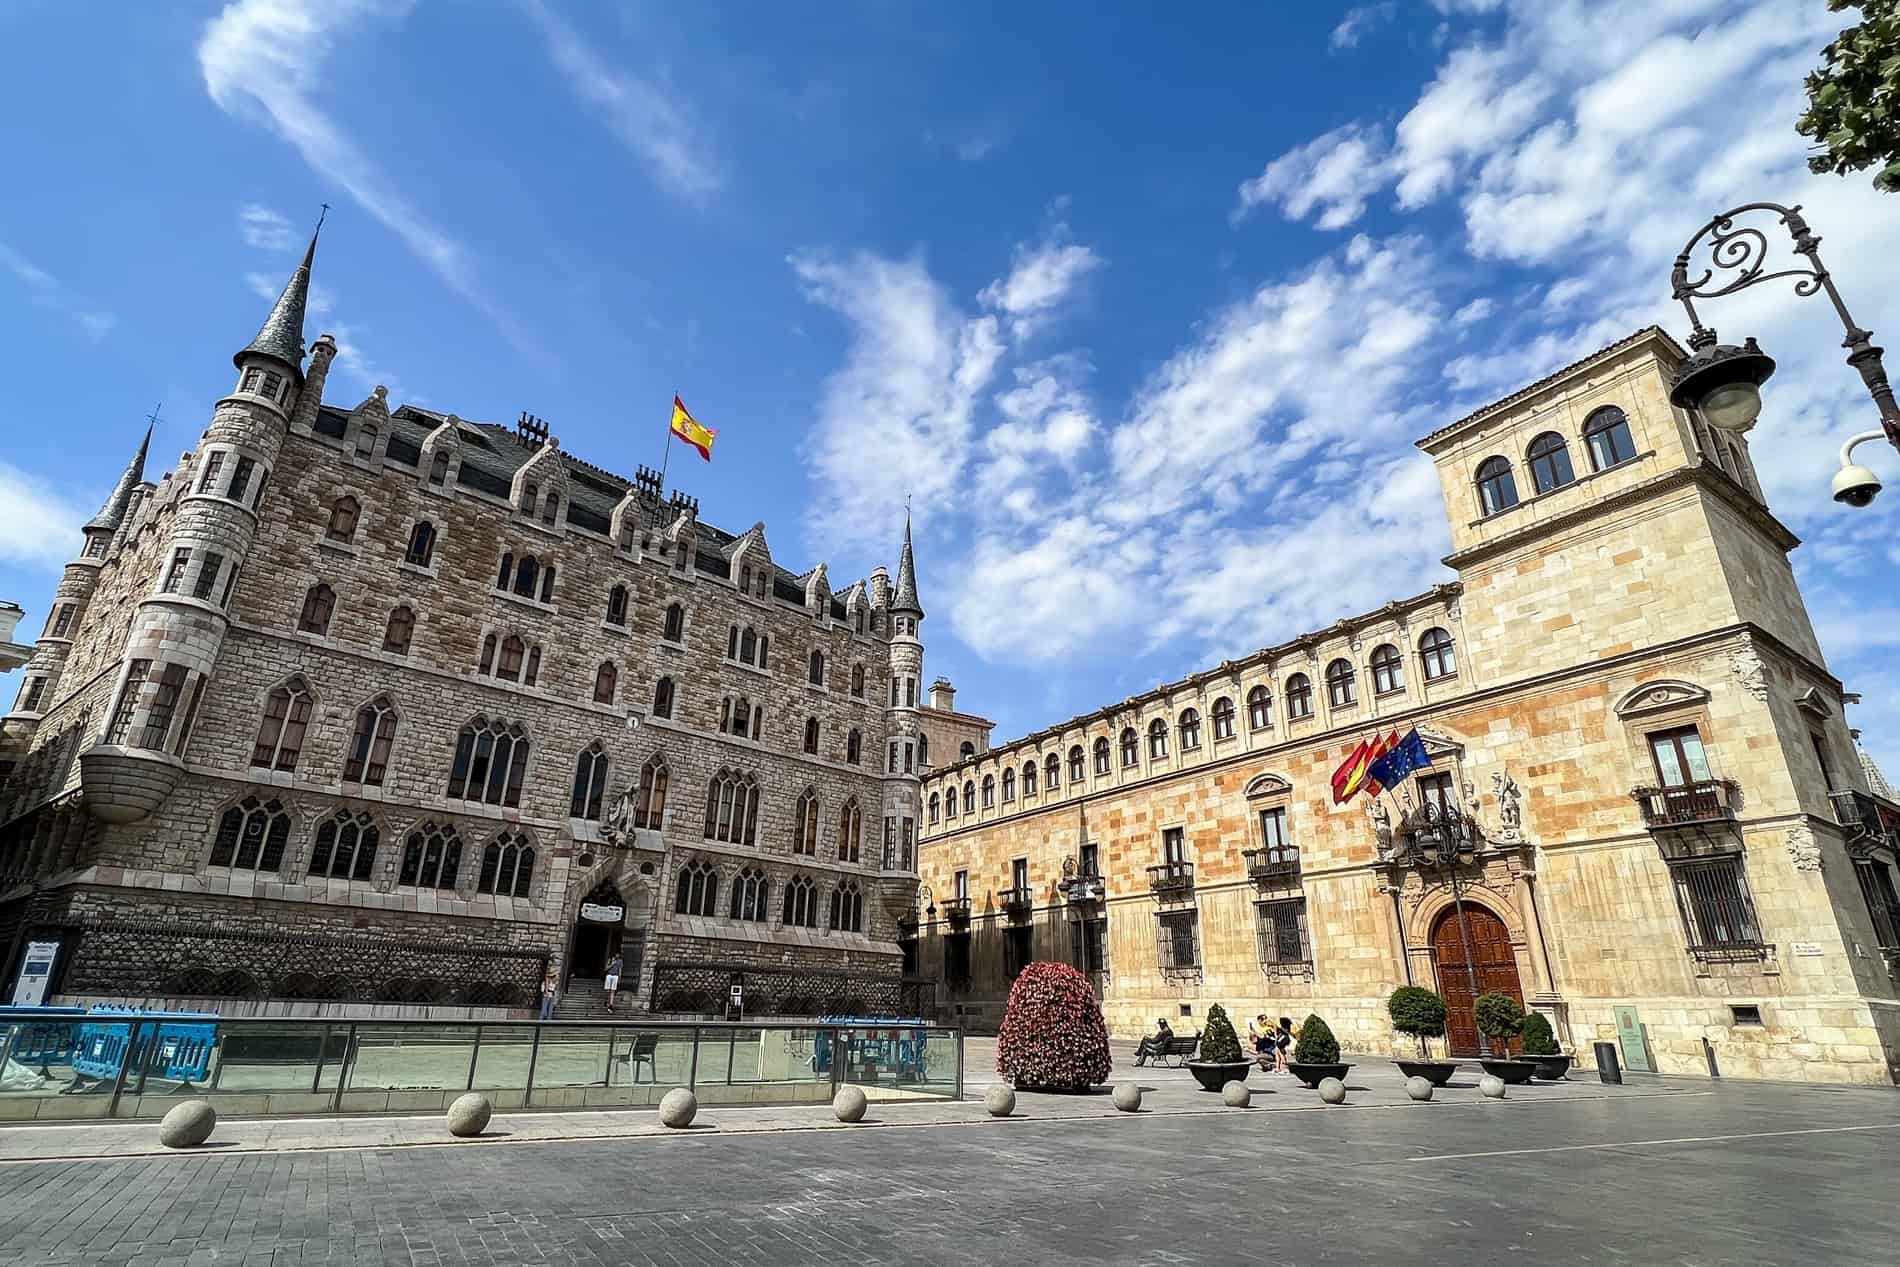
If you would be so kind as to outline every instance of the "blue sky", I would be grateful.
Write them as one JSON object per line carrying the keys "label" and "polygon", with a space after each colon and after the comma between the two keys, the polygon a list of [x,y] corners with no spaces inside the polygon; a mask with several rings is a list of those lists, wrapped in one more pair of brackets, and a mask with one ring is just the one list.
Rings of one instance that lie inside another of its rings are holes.
{"label": "blue sky", "polygon": [[[11,193],[0,204],[1,589],[39,626],[53,581],[156,401],[165,401],[153,472],[191,445],[324,201],[330,202],[309,332],[335,331],[343,347],[328,394],[351,405],[371,390],[485,421],[538,413],[573,452],[621,473],[658,459],[673,391],[721,433],[716,463],[673,462],[709,520],[736,530],[763,519],[778,559],[850,579],[893,557],[907,493],[916,509],[929,665],[1012,735],[1447,579],[1437,483],[1411,439],[1651,320],[1684,334],[1666,276],[1680,243],[1715,209],[1754,197],[1804,202],[1861,322],[1900,340],[1900,202],[1803,168],[1799,83],[1836,23],[1817,0],[1420,0],[1232,6],[1187,23],[1132,6],[898,5],[691,6],[543,1],[270,0],[138,7],[25,1],[0,11],[0,115]],[[1763,287],[1708,310],[1725,334],[1756,333],[1783,362],[1754,444],[1772,505],[1806,540],[1797,562],[1833,670],[1867,698],[1854,717],[1889,768],[1900,767],[1900,592],[1893,504],[1853,513],[1827,501],[1835,447],[1872,418],[1822,304]]]}

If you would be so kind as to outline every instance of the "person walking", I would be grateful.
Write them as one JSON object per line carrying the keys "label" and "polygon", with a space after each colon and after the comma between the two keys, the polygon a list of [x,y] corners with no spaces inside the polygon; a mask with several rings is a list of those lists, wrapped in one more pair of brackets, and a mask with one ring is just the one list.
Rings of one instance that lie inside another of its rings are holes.
{"label": "person walking", "polygon": [[604,982],[607,1009],[611,1011],[615,1010],[616,995],[623,968],[623,958],[617,950],[606,966]]}
{"label": "person walking", "polygon": [[1279,1020],[1274,1047],[1274,1071],[1280,1073],[1289,1073],[1288,1063],[1290,1051],[1296,1036],[1291,1018],[1282,1016]]}
{"label": "person walking", "polygon": [[541,986],[541,997],[539,1019],[544,1021],[551,1020],[559,990],[559,980],[556,970],[551,968],[547,971]]}

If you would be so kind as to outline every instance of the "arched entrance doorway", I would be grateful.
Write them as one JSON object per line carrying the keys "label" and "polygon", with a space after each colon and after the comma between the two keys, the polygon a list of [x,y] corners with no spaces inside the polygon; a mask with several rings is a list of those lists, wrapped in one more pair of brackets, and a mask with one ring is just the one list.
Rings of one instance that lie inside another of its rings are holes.
{"label": "arched entrance doorway", "polygon": [[598,980],[604,976],[606,965],[615,953],[621,950],[625,924],[626,906],[616,886],[609,880],[604,880],[588,893],[580,905],[573,932],[568,973],[569,979]]}
{"label": "arched entrance doorway", "polygon": [[[1465,900],[1462,922],[1456,906],[1447,907],[1434,924],[1431,938],[1440,992],[1447,1002],[1447,1036],[1452,1056],[1473,1058],[1480,1053],[1479,1037],[1473,1009],[1476,997],[1489,992],[1503,993],[1522,1003],[1523,997],[1509,930],[1504,921],[1487,907]],[[1465,951],[1469,937],[1469,960]]]}

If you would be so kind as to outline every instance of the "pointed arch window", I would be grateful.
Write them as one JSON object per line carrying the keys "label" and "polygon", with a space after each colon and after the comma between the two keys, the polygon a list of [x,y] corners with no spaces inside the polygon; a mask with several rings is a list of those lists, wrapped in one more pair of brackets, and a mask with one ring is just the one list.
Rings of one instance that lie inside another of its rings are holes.
{"label": "pointed arch window", "polygon": [[300,615],[298,627],[301,632],[323,635],[327,633],[335,609],[335,593],[328,584],[319,583],[308,590]]}
{"label": "pointed arch window", "polygon": [[312,696],[308,683],[297,675],[267,694],[265,711],[254,745],[251,766],[283,771],[295,769],[303,746],[312,707]]}
{"label": "pointed arch window", "polygon": [[1260,730],[1269,726],[1271,715],[1271,697],[1268,688],[1263,685],[1257,685],[1249,691],[1246,698],[1250,730]]}
{"label": "pointed arch window", "polygon": [[1107,736],[1099,736],[1092,745],[1094,775],[1099,777],[1109,775],[1112,769],[1112,748]]}
{"label": "pointed arch window", "polygon": [[350,748],[343,773],[343,781],[381,787],[385,779],[398,718],[392,699],[386,694],[377,697],[359,709],[356,716]]}
{"label": "pointed arch window", "polygon": [[982,809],[993,809],[996,805],[996,779],[994,775],[985,774],[982,783]]}
{"label": "pointed arch window", "polygon": [[605,617],[606,623],[618,627],[625,627],[628,621],[628,591],[625,585],[616,584],[609,589]]}
{"label": "pointed arch window", "polygon": [[556,526],[562,499],[558,493],[550,491],[543,505],[541,520],[544,526],[552,527]]}
{"label": "pointed arch window", "polygon": [[524,729],[518,724],[479,716],[461,729],[446,795],[453,799],[518,808],[531,744]]}
{"label": "pointed arch window", "polygon": [[794,855],[816,856],[819,825],[819,804],[815,791],[808,788],[800,796],[795,807],[792,851]]}
{"label": "pointed arch window", "polygon": [[343,496],[332,503],[325,531],[325,539],[344,544],[353,542],[360,518],[360,503],[352,496]]}
{"label": "pointed arch window", "polygon": [[541,578],[540,593],[540,601],[544,604],[553,604],[553,593],[557,569],[553,564],[549,564],[544,567]]}
{"label": "pointed arch window", "polygon": [[863,664],[853,664],[850,681],[851,694],[856,698],[861,699],[865,698],[865,676]]}
{"label": "pointed arch window", "polygon": [[1418,642],[1423,674],[1428,682],[1453,676],[1457,671],[1456,656],[1452,637],[1441,627],[1433,627],[1426,630]]}
{"label": "pointed arch window", "polygon": [[855,933],[863,931],[863,896],[855,881],[846,880],[839,883],[831,893],[830,930]]}
{"label": "pointed arch window", "polygon": [[1121,762],[1124,768],[1132,769],[1139,765],[1139,740],[1136,730],[1130,726],[1121,731],[1120,742]]}
{"label": "pointed arch window", "polygon": [[813,685],[823,686],[825,682],[825,657],[822,650],[813,650],[808,658],[808,681]]}
{"label": "pointed arch window", "polygon": [[1575,477],[1566,441],[1555,432],[1546,432],[1533,439],[1527,450],[1535,491],[1542,494],[1573,483]]}
{"label": "pointed arch window", "polygon": [[597,741],[578,753],[570,799],[570,818],[600,822],[609,771],[609,758],[602,744]]}
{"label": "pointed arch window", "polygon": [[1001,783],[1002,787],[1002,801],[1006,804],[1013,803],[1016,798],[1016,775],[1013,769],[1005,769],[1002,775]]}
{"label": "pointed arch window", "polygon": [[1178,720],[1180,746],[1183,752],[1198,749],[1201,745],[1201,721],[1198,711],[1191,707],[1182,711]]}
{"label": "pointed arch window", "polygon": [[497,646],[497,635],[490,633],[484,637],[478,664],[478,672],[483,675],[492,674]]}
{"label": "pointed arch window", "polygon": [[861,765],[862,749],[862,737],[859,730],[853,728],[847,733],[846,752],[847,763],[854,765]]}
{"label": "pointed arch window", "polygon": [[598,666],[594,688],[594,702],[605,705],[613,704],[616,696],[618,675],[617,668],[613,662],[607,661]]}
{"label": "pointed arch window", "polygon": [[532,518],[536,511],[539,497],[538,485],[532,481],[524,482],[521,508],[524,516]]}
{"label": "pointed arch window", "polygon": [[1385,694],[1400,691],[1404,688],[1403,658],[1397,648],[1391,644],[1382,644],[1374,649],[1370,658],[1375,694]]}
{"label": "pointed arch window", "polygon": [[1288,679],[1284,694],[1287,713],[1290,719],[1305,719],[1313,716],[1311,680],[1303,673],[1297,673]]}
{"label": "pointed arch window", "polygon": [[816,886],[808,876],[797,876],[786,884],[783,905],[783,923],[789,927],[817,928],[818,908]]}
{"label": "pointed arch window", "polygon": [[680,643],[683,639],[684,611],[682,604],[676,602],[669,605],[666,609],[663,622],[662,637],[669,642]]}
{"label": "pointed arch window", "polygon": [[414,610],[405,605],[392,610],[387,623],[382,647],[384,651],[406,656],[410,648],[415,622]]}
{"label": "pointed arch window", "polygon": [[1085,755],[1081,744],[1075,744],[1068,750],[1068,779],[1072,785],[1083,781],[1085,777]]}
{"label": "pointed arch window", "polygon": [[721,769],[709,783],[704,836],[728,843],[751,845],[756,841],[759,794],[757,783],[751,775],[729,769]]}
{"label": "pointed arch window", "polygon": [[1477,469],[1476,482],[1481,515],[1485,516],[1494,515],[1517,505],[1519,499],[1510,462],[1502,456],[1492,456],[1481,462]]}
{"label": "pointed arch window", "polygon": [[505,591],[509,588],[514,566],[514,557],[512,552],[504,552],[500,562],[496,584],[496,588]]}
{"label": "pointed arch window", "polygon": [[1585,442],[1590,454],[1593,470],[1600,471],[1631,460],[1635,457],[1635,449],[1626,414],[1619,407],[1607,406],[1593,412],[1588,419],[1583,430]]}
{"label": "pointed arch window", "polygon": [[367,881],[372,878],[372,869],[379,842],[379,830],[371,816],[365,811],[340,810],[318,825],[306,877],[311,878]]}
{"label": "pointed arch window", "polygon": [[653,717],[670,720],[673,715],[675,699],[675,687],[672,678],[663,676],[656,682],[652,707]]}
{"label": "pointed arch window", "polygon": [[730,919],[752,922],[766,922],[769,918],[769,880],[758,868],[747,867],[734,878],[729,907]]}
{"label": "pointed arch window", "polygon": [[1356,703],[1356,673],[1351,663],[1342,657],[1329,663],[1325,672],[1330,708],[1348,707]]}
{"label": "pointed arch window", "polygon": [[1025,763],[1022,769],[1022,792],[1025,797],[1037,795],[1037,767],[1033,760]]}
{"label": "pointed arch window", "polygon": [[1164,719],[1155,718],[1148,727],[1149,755],[1151,760],[1165,759],[1168,754],[1168,726]]}
{"label": "pointed arch window", "polygon": [[675,914],[709,917],[715,915],[718,887],[717,870],[708,862],[700,860],[682,866],[677,874],[675,888]]}
{"label": "pointed arch window", "polygon": [[429,821],[410,834],[405,846],[398,878],[399,886],[443,890],[454,890],[456,882],[463,845],[453,827]]}
{"label": "pointed arch window", "polygon": [[291,825],[290,816],[278,800],[260,801],[256,796],[249,796],[227,809],[221,817],[209,861],[210,865],[245,870],[274,872],[280,869]]}
{"label": "pointed arch window", "polygon": [[527,898],[530,894],[536,852],[520,832],[503,832],[484,848],[477,886],[478,893],[515,898]]}
{"label": "pointed arch window", "polygon": [[450,461],[448,452],[439,450],[433,455],[431,466],[429,481],[432,486],[441,487],[445,485]]}
{"label": "pointed arch window", "polygon": [[1217,742],[1235,737],[1235,708],[1231,698],[1223,696],[1217,699],[1212,710],[1213,737]]}

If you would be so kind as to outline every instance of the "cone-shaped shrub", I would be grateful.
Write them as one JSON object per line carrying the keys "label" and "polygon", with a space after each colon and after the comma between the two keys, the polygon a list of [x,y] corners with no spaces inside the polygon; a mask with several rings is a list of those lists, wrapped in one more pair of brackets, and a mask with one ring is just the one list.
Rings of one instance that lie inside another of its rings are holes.
{"label": "cone-shaped shrub", "polygon": [[1217,1002],[1209,1010],[1200,1042],[1198,1060],[1211,1063],[1234,1063],[1244,1059],[1237,1034],[1223,1006]]}
{"label": "cone-shaped shrub", "polygon": [[1517,1035],[1523,1027],[1525,1016],[1522,1006],[1510,996],[1491,991],[1478,997],[1474,1005],[1474,1017],[1477,1029],[1488,1038],[1496,1040],[1507,1040]]}
{"label": "cone-shaped shrub", "polygon": [[1531,1012],[1525,1017],[1521,1028],[1523,1053],[1528,1056],[1553,1056],[1561,1054],[1548,1020],[1541,1013]]}
{"label": "cone-shaped shrub", "polygon": [[1336,1039],[1326,1022],[1316,1014],[1310,1014],[1301,1025],[1293,1059],[1296,1064],[1336,1064],[1339,1060],[1339,1047]]}
{"label": "cone-shaped shrub", "polygon": [[1419,1039],[1421,1055],[1427,1053],[1425,1038],[1442,1037],[1446,1031],[1447,1007],[1443,997],[1425,987],[1409,985],[1396,988],[1388,1000],[1388,1012],[1395,1031]]}
{"label": "cone-shaped shrub", "polygon": [[1019,1088],[1058,1091],[1083,1091],[1106,1080],[1112,1066],[1104,1020],[1087,978],[1072,966],[1054,962],[1035,962],[1022,969],[1010,993],[1005,1016],[998,1033],[997,1072]]}

